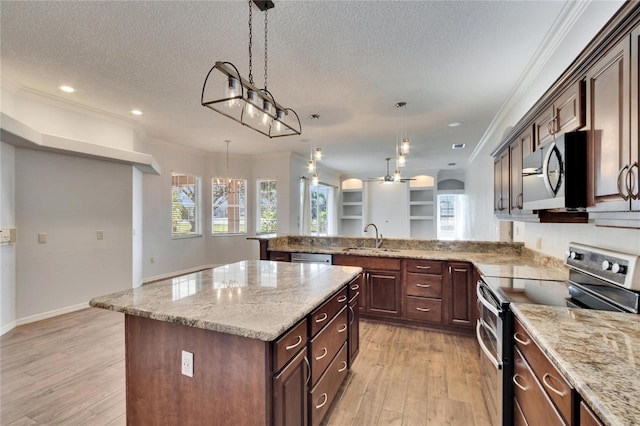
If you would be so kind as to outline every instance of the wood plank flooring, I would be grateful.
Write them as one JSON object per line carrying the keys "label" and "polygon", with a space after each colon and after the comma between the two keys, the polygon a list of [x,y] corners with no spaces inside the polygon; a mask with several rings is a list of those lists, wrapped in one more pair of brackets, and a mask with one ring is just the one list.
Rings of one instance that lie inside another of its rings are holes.
{"label": "wood plank flooring", "polygon": [[[8,426],[23,425],[125,425],[124,315],[118,313],[91,308],[14,329],[0,338],[0,424]],[[480,389],[479,355],[475,338],[362,321],[360,353],[325,421],[324,426],[421,425],[491,425]]]}

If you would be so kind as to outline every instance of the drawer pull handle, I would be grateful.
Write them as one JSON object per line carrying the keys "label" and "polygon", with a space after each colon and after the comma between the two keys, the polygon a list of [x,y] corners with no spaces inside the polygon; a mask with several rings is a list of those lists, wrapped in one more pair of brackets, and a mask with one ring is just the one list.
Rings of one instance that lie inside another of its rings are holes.
{"label": "drawer pull handle", "polygon": [[359,284],[354,284],[356,285],[351,286],[351,290],[355,290],[354,291],[359,289]]}
{"label": "drawer pull handle", "polygon": [[323,397],[323,402],[318,405],[315,406],[316,409],[319,409],[323,407],[327,402],[328,401],[328,397],[326,393],[324,393],[320,396]]}
{"label": "drawer pull handle", "polygon": [[519,378],[524,379],[524,377],[516,373],[514,375],[512,380],[515,385],[523,391],[527,392],[528,387],[520,384],[517,379]]}
{"label": "drawer pull handle", "polygon": [[308,384],[311,378],[311,367],[308,358],[305,356],[304,360],[306,364],[307,368],[307,377],[305,381],[305,385],[309,385]]}
{"label": "drawer pull handle", "polygon": [[347,364],[346,361],[344,361],[342,362],[343,366],[342,368],[338,369],[338,372],[342,372],[343,371],[347,368]]}
{"label": "drawer pull handle", "polygon": [[429,312],[432,310],[427,308],[416,307],[416,311],[417,310],[421,312]]}
{"label": "drawer pull handle", "polygon": [[524,346],[528,346],[531,342],[531,340],[529,339],[524,340],[518,336],[522,336],[519,332],[515,332],[517,333],[514,333],[514,340],[520,344]]}
{"label": "drawer pull handle", "polygon": [[347,330],[347,326],[348,325],[344,324],[337,330],[339,334],[340,333],[341,333]]}
{"label": "drawer pull handle", "polygon": [[[558,396],[563,397],[566,395],[566,391],[560,391],[555,388],[549,384],[547,380],[549,377],[554,378],[549,373],[545,373],[543,377],[543,383],[547,389],[548,388],[551,391],[558,395]],[[555,377],[554,380],[556,380]]]}
{"label": "drawer pull handle", "polygon": [[416,268],[419,269],[426,270],[431,269],[431,266],[426,266],[416,265]]}
{"label": "drawer pull handle", "polygon": [[326,347],[321,349],[323,351],[322,355],[315,357],[316,361],[323,359],[327,355],[328,351]]}
{"label": "drawer pull handle", "polygon": [[296,343],[291,345],[286,346],[286,351],[290,350],[298,346],[299,346],[302,341],[303,340],[301,336],[297,336],[297,340],[298,339]]}
{"label": "drawer pull handle", "polygon": [[318,323],[320,323],[324,321],[328,318],[328,314],[327,313],[323,313],[320,317],[316,318],[315,322]]}
{"label": "drawer pull handle", "polygon": [[417,283],[416,286],[419,287],[424,288],[428,288],[432,286],[429,284],[423,284]]}
{"label": "drawer pull handle", "polygon": [[336,300],[340,303],[342,303],[346,301],[348,296],[344,295],[337,299],[339,300]]}
{"label": "drawer pull handle", "polygon": [[349,304],[349,309],[351,313],[350,317],[351,317],[349,324],[350,325],[352,325],[355,320],[355,312],[352,306],[350,305]]}

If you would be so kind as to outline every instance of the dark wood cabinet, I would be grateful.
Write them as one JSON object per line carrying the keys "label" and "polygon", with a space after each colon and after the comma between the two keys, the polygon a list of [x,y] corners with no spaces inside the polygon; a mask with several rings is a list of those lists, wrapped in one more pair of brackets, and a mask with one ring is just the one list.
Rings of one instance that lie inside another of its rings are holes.
{"label": "dark wood cabinet", "polygon": [[603,426],[603,424],[597,416],[585,403],[584,401],[581,401],[579,411],[579,426]]}
{"label": "dark wood cabinet", "polygon": [[402,318],[402,300],[401,259],[367,256],[333,255],[333,265],[358,266],[364,269],[359,282],[360,300],[360,313],[370,318]]}
{"label": "dark wood cabinet", "polygon": [[360,293],[356,292],[350,300],[349,303],[349,310],[348,315],[349,323],[348,346],[348,365],[350,369],[354,361],[359,353],[359,333],[360,313],[359,309]]}
{"label": "dark wood cabinet", "polygon": [[274,383],[273,387],[274,397],[274,426],[296,426],[300,425],[305,426],[308,424],[307,383],[309,379],[307,352],[306,348],[303,348],[296,357],[281,371],[274,378]]}
{"label": "dark wood cabinet", "polygon": [[494,212],[499,215],[504,215],[509,213],[509,194],[510,190],[509,185],[509,150],[506,150],[496,158],[494,164]]}
{"label": "dark wood cabinet", "polygon": [[509,197],[509,213],[512,215],[520,215],[523,211],[523,181],[522,177],[523,165],[523,158],[530,154],[533,148],[533,127],[530,126],[516,138],[516,139],[509,147],[510,168]]}
{"label": "dark wood cabinet", "polygon": [[393,271],[384,271],[368,270],[365,276],[368,300],[367,313],[384,316],[400,317],[401,313],[401,296],[400,273]]}
{"label": "dark wood cabinet", "polygon": [[268,260],[275,261],[291,262],[291,253],[289,252],[277,251],[268,251]]}
{"label": "dark wood cabinet", "polygon": [[630,194],[631,211],[640,211],[640,25],[631,32],[631,129],[630,148],[629,185],[633,189]]}
{"label": "dark wood cabinet", "polygon": [[560,134],[578,129],[585,125],[585,108],[584,83],[578,81],[569,87],[553,101],[551,105],[542,112],[534,121],[535,135],[535,149],[553,141],[556,136]]}
{"label": "dark wood cabinet", "polygon": [[448,265],[448,283],[447,287],[448,295],[447,299],[448,309],[447,322],[451,325],[467,327],[473,327],[475,324],[476,313],[475,309],[476,303],[476,295],[474,281],[474,268],[472,264],[464,262],[450,262]]}
{"label": "dark wood cabinet", "polygon": [[630,39],[624,38],[590,68],[587,74],[587,125],[590,133],[588,158],[590,171],[588,201],[592,211],[629,211],[629,201],[626,191],[625,177],[628,173],[630,153]]}
{"label": "dark wood cabinet", "polygon": [[443,306],[443,261],[408,259],[405,262],[405,273],[404,294],[406,307],[405,314],[407,320],[416,321],[423,323],[442,324],[444,311]]}

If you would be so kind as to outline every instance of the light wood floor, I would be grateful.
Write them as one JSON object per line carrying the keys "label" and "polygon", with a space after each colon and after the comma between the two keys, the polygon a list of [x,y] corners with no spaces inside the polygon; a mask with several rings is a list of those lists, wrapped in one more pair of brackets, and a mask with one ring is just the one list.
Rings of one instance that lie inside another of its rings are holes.
{"label": "light wood floor", "polygon": [[[91,308],[14,329],[0,338],[0,424],[8,426],[23,425],[125,425],[124,321],[122,314]],[[361,325],[361,347],[360,354],[325,422],[326,426],[371,425],[490,425],[480,388],[479,353],[473,337],[451,335],[363,321]]]}

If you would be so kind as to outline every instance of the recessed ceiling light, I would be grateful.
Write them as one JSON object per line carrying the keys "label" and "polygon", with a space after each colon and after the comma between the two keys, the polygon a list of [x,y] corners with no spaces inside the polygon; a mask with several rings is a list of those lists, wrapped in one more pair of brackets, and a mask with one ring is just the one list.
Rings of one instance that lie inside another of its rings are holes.
{"label": "recessed ceiling light", "polygon": [[463,149],[465,148],[465,144],[463,143],[457,143],[459,144],[454,144],[452,145],[452,149]]}
{"label": "recessed ceiling light", "polygon": [[130,112],[134,115],[139,116],[143,114],[142,111],[135,109]]}
{"label": "recessed ceiling light", "polygon": [[458,127],[462,125],[464,123],[460,121],[456,121],[448,123],[448,126],[451,127]]}
{"label": "recessed ceiling light", "polygon": [[75,89],[73,87],[66,85],[63,85],[59,86],[59,88],[60,90],[67,93],[71,93],[75,92]]}

